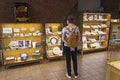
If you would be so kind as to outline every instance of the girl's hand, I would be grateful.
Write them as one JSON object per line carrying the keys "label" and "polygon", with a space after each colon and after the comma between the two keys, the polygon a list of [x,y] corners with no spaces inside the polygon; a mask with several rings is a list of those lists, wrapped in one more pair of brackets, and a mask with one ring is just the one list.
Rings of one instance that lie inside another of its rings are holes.
{"label": "girl's hand", "polygon": [[75,51],[75,48],[70,47],[70,51]]}

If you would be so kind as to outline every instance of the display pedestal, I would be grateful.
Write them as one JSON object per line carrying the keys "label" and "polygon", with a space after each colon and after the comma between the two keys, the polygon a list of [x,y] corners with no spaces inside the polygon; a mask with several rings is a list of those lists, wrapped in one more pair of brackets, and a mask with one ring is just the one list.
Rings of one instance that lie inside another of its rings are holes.
{"label": "display pedestal", "polygon": [[120,80],[120,61],[116,61],[108,63],[107,71],[106,76],[106,80]]}

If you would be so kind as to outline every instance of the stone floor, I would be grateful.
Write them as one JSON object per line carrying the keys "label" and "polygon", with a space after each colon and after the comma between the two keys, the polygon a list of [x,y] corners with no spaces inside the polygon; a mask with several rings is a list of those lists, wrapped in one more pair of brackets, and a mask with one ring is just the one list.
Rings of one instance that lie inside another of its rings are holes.
{"label": "stone floor", "polygon": [[81,58],[80,54],[79,56],[78,54],[78,69],[79,75],[78,79],[74,79],[74,77],[73,75],[71,79],[66,78],[65,74],[66,74],[65,58],[59,60],[55,60],[48,62],[49,61],[44,61],[41,63],[36,63],[24,65],[11,67],[7,69],[4,69],[4,66],[0,67],[0,80],[105,80],[106,70],[107,66],[106,65],[106,60],[107,56],[106,58],[107,52],[105,51],[102,52],[91,53],[83,54],[85,55]]}

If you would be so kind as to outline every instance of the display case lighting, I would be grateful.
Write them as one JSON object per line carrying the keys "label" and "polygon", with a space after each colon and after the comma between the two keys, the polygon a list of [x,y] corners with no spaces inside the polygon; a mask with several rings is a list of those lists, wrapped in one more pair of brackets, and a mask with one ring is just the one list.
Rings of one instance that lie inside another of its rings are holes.
{"label": "display case lighting", "polygon": [[120,19],[111,19],[111,22],[120,22]]}

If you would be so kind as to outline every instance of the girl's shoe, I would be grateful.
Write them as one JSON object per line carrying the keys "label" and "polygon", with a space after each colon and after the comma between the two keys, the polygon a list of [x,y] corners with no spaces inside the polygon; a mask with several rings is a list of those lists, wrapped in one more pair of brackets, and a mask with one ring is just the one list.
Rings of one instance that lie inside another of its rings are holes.
{"label": "girl's shoe", "polygon": [[76,78],[78,78],[78,76],[73,77]]}
{"label": "girl's shoe", "polygon": [[66,72],[66,76],[67,78],[71,78],[71,76],[69,76]]}

